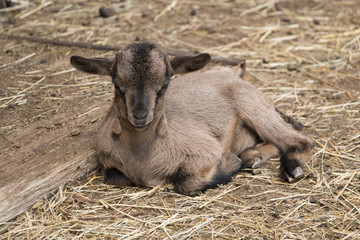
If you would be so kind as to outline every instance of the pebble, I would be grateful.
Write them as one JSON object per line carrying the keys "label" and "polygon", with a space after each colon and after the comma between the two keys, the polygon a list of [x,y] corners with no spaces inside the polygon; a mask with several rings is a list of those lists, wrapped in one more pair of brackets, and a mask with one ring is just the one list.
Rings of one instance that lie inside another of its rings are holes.
{"label": "pebble", "polygon": [[110,17],[116,14],[114,10],[110,8],[102,7],[100,8],[99,9],[99,13],[101,17],[105,18]]}

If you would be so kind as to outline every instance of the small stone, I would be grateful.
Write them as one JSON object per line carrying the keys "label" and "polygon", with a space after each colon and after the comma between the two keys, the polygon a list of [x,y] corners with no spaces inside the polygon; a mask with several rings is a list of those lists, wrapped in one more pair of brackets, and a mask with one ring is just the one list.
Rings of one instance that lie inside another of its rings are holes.
{"label": "small stone", "polygon": [[99,9],[99,13],[101,17],[106,18],[110,17],[116,14],[114,10],[110,8],[102,7]]}
{"label": "small stone", "polygon": [[9,103],[7,107],[10,109],[16,108],[15,107],[15,105],[11,103],[10,104]]}
{"label": "small stone", "polygon": [[207,31],[207,33],[212,34],[216,33],[216,30],[210,27],[206,27],[203,29]]}
{"label": "small stone", "polygon": [[278,3],[275,3],[275,7],[276,11],[281,11],[282,10]]}
{"label": "small stone", "polygon": [[94,123],[98,121],[99,118],[96,118],[92,120],[91,119],[90,123]]}
{"label": "small stone", "polygon": [[287,68],[288,71],[295,71],[299,69],[295,66],[293,65],[288,65]]}
{"label": "small stone", "polygon": [[79,130],[75,130],[71,132],[71,137],[73,137],[77,136],[81,134],[81,131]]}
{"label": "small stone", "polygon": [[316,19],[314,19],[313,22],[315,25],[319,25],[320,23],[320,21]]}
{"label": "small stone", "polygon": [[282,18],[281,21],[287,23],[291,23],[291,20],[287,18]]}

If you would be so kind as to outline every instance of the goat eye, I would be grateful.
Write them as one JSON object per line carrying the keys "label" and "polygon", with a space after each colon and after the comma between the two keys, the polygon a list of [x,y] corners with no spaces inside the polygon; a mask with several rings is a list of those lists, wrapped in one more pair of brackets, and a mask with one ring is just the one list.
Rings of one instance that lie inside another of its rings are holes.
{"label": "goat eye", "polygon": [[163,85],[160,90],[164,90],[167,89],[168,85],[168,83],[167,83]]}
{"label": "goat eye", "polygon": [[166,90],[168,86],[169,82],[167,81],[166,81],[157,93],[158,96],[162,95]]}
{"label": "goat eye", "polygon": [[124,92],[119,86],[115,85],[114,85],[116,90],[118,90],[122,95],[126,94]]}

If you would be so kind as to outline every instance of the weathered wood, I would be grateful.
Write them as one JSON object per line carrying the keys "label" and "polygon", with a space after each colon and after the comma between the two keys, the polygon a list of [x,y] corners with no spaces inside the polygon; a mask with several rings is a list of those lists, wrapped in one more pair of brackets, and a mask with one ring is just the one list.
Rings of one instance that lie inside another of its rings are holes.
{"label": "weathered wood", "polygon": [[[85,107],[80,113],[68,111],[63,114],[58,114],[54,118],[38,121],[30,124],[18,131],[13,132],[0,139],[0,225],[10,220],[26,210],[43,196],[48,194],[67,182],[83,176],[92,171],[96,168],[96,161],[93,149],[93,141],[97,127],[101,122],[100,120],[94,121],[105,114],[107,109],[108,99],[103,99]],[[87,114],[79,117],[81,113],[85,113],[93,109],[97,109]]]}

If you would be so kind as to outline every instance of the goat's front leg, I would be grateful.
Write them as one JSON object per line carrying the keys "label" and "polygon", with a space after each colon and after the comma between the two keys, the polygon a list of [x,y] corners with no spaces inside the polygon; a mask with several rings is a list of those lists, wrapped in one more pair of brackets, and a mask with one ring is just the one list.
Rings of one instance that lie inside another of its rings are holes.
{"label": "goat's front leg", "polygon": [[279,150],[274,144],[270,143],[260,143],[253,147],[248,148],[246,149],[239,155],[242,162],[242,169],[246,170],[249,169],[255,174],[261,173],[260,172],[259,168],[267,161],[272,158],[277,157],[278,157],[280,153]]}
{"label": "goat's front leg", "polygon": [[126,177],[123,173],[119,171],[115,168],[108,168],[110,169],[105,169],[104,174],[104,183],[106,184],[120,186],[132,186],[133,184],[130,179]]}

